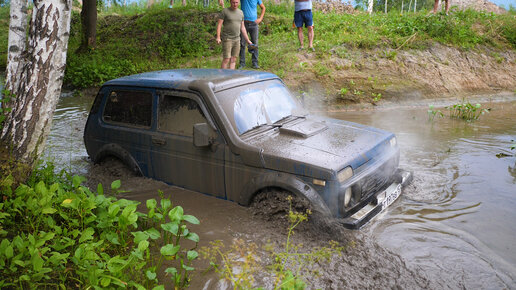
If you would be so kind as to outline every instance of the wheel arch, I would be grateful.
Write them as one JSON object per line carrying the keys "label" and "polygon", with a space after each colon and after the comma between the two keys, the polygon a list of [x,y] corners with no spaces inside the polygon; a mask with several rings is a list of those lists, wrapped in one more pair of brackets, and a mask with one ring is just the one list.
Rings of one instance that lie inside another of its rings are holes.
{"label": "wheel arch", "polygon": [[94,163],[99,163],[108,157],[113,157],[118,159],[124,164],[132,171],[139,176],[143,176],[143,174],[140,167],[136,161],[129,152],[119,145],[111,143],[105,145],[100,148],[94,158],[92,159]]}
{"label": "wheel arch", "polygon": [[251,203],[257,194],[266,190],[275,189],[285,190],[299,197],[308,199],[313,209],[325,215],[330,215],[331,213],[327,205],[317,191],[311,186],[302,180],[295,176],[290,174],[274,172],[272,172],[254,178],[247,184],[241,194],[240,199],[240,203],[247,206]]}

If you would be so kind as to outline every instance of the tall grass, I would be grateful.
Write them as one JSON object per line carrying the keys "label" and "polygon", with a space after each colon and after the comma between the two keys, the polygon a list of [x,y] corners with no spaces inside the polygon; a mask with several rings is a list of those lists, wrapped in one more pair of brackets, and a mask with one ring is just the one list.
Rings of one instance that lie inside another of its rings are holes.
{"label": "tall grass", "polygon": [[[102,7],[98,19],[97,46],[94,50],[80,54],[74,53],[80,42],[80,18],[78,12],[74,12],[72,23],[65,83],[78,87],[86,87],[100,84],[108,79],[139,72],[158,69],[188,67],[219,67],[221,48],[215,41],[215,27],[220,8],[217,1],[211,0],[209,7],[203,7],[203,1],[189,1],[184,8],[178,0],[172,9],[167,8],[169,1],[158,1],[148,9],[144,0],[125,6]],[[452,11],[451,15],[430,14],[426,11],[401,14],[397,12],[366,14],[343,14],[314,12],[314,20],[316,56],[322,66],[332,54],[344,58],[350,49],[424,49],[436,42],[462,49],[474,49],[482,45],[504,50],[516,48],[516,12],[512,11],[504,15],[472,11]],[[276,73],[281,76],[307,69],[314,69],[299,62],[297,55],[297,30],[292,27],[294,5],[287,3],[276,4],[272,2],[265,2],[267,9],[264,21],[260,27],[260,64],[262,68]],[[0,7],[0,69],[4,68],[7,53],[8,7]]]}

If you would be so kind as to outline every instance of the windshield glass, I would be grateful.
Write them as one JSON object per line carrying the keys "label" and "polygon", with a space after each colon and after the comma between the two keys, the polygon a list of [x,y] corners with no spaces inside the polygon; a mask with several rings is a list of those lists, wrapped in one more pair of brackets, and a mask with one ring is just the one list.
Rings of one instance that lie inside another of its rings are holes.
{"label": "windshield glass", "polygon": [[256,127],[267,124],[271,124],[291,115],[299,114],[301,109],[293,98],[288,90],[280,80],[270,80],[262,82],[236,87],[216,93],[217,96],[233,126],[240,135]]}

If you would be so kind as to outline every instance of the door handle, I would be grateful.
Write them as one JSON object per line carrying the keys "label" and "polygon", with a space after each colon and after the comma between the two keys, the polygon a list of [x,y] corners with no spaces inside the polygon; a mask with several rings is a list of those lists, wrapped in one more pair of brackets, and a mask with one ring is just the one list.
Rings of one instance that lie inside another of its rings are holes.
{"label": "door handle", "polygon": [[159,146],[165,145],[166,143],[165,139],[152,137],[152,143]]}

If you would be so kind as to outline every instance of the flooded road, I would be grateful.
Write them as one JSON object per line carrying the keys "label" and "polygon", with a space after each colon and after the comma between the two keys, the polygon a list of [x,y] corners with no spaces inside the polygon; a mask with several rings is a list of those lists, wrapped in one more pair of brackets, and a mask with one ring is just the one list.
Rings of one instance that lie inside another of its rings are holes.
{"label": "flooded road", "polygon": [[[388,130],[396,133],[402,153],[401,167],[413,171],[414,181],[391,207],[359,231],[342,231],[342,241],[354,240],[359,245],[343,254],[348,257],[335,259],[323,266],[319,277],[308,279],[309,288],[341,289],[346,288],[390,288],[396,286],[407,288],[516,288],[516,170],[516,150],[510,150],[511,140],[516,140],[516,101],[502,103],[484,102],[483,107],[491,107],[490,113],[473,122],[437,117],[429,123],[426,105],[412,108],[401,106],[369,111],[331,112],[326,115]],[[51,133],[47,141],[45,158],[54,162],[57,168],[63,168],[73,173],[87,176],[92,186],[101,181],[107,187],[112,180],[121,179],[124,189],[130,190],[124,197],[142,201],[157,196],[158,189],[171,196],[174,203],[182,205],[186,212],[199,218],[202,224],[191,228],[201,237],[201,245],[207,245],[210,240],[221,240],[230,245],[236,239],[242,239],[247,243],[264,243],[269,240],[282,242],[285,230],[257,218],[248,209],[229,202],[170,186],[163,183],[140,177],[133,177],[116,164],[94,165],[88,160],[82,139],[83,127],[94,96],[75,97],[65,94],[58,104]],[[192,289],[224,289],[229,285],[219,281],[214,273],[197,273]],[[295,238],[309,247],[316,245],[326,237],[300,232]],[[256,279],[264,285],[271,285],[265,280]],[[497,158],[499,153],[513,156]]]}

